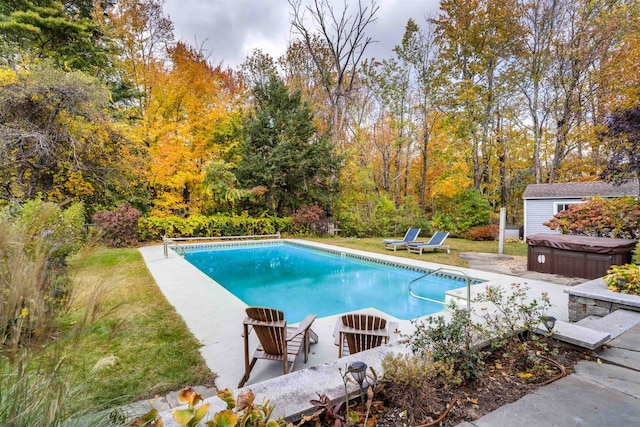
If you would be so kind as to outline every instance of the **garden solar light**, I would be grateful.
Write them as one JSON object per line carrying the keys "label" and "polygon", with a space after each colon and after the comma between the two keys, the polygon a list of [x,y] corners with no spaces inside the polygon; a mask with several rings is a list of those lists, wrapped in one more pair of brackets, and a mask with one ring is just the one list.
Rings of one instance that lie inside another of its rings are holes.
{"label": "garden solar light", "polygon": [[366,363],[361,361],[357,361],[350,364],[348,368],[348,372],[350,372],[353,378],[359,385],[360,391],[362,390],[362,385],[366,376],[366,371],[367,367]]}
{"label": "garden solar light", "polygon": [[558,320],[555,317],[551,316],[543,316],[542,319],[546,328],[551,333],[555,325],[556,320]]}

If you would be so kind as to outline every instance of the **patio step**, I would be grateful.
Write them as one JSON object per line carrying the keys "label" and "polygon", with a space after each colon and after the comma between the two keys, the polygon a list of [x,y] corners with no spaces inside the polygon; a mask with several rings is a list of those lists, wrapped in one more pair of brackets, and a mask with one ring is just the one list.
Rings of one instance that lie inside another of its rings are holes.
{"label": "patio step", "polygon": [[[596,330],[579,325],[575,323],[571,323],[557,320],[555,324],[552,337],[557,340],[587,349],[594,350],[601,347],[610,340],[610,335],[609,333]],[[546,330],[538,328],[537,332],[541,334],[547,334]]]}
{"label": "patio step", "polygon": [[619,309],[603,317],[595,316],[589,316],[575,323],[576,324],[598,331],[609,333],[612,340],[623,333],[637,325],[640,324],[640,312],[631,311],[629,310]]}

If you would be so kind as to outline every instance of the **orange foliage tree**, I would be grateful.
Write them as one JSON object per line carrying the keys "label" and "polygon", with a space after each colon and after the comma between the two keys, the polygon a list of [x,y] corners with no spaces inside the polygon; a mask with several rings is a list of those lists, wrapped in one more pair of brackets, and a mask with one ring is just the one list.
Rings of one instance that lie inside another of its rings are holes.
{"label": "orange foliage tree", "polygon": [[159,212],[179,214],[197,213],[207,209],[208,196],[203,186],[206,165],[211,162],[227,158],[237,142],[235,138],[240,117],[237,107],[238,98],[237,94],[241,87],[230,70],[224,70],[219,66],[213,67],[201,53],[179,42],[170,52],[171,68],[158,76],[158,84],[152,89],[149,104],[145,114],[146,129],[149,135],[149,166],[147,179],[155,194],[155,209]]}

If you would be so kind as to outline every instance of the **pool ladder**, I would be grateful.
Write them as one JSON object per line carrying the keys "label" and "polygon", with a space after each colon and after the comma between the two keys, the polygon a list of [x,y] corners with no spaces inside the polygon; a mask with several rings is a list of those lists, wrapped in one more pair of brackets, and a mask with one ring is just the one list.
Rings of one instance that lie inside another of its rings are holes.
{"label": "pool ladder", "polygon": [[443,267],[429,272],[411,281],[408,288],[410,295],[418,299],[440,304],[447,305],[446,302],[436,300],[418,295],[414,293],[412,287],[414,283],[427,277],[435,274],[442,271],[453,273],[457,275],[461,273],[466,279],[466,291],[467,311],[470,311],[471,298],[470,295],[470,278],[468,274],[461,270],[454,269]]}
{"label": "pool ladder", "polygon": [[174,239],[163,236],[163,243],[164,255],[166,259],[168,256],[168,251],[169,245],[173,245],[174,250],[179,254],[179,255],[184,257],[185,253],[185,249],[180,246]]}

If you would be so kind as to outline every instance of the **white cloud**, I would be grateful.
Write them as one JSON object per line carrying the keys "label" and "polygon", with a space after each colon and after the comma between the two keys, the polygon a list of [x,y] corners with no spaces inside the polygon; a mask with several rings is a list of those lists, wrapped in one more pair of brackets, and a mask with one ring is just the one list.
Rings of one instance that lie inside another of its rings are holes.
{"label": "white cloud", "polygon": [[[204,43],[210,54],[213,63],[222,62],[236,69],[255,48],[261,49],[276,58],[283,54],[291,37],[290,26],[290,6],[286,0],[166,0],[164,9],[174,23],[176,38],[192,45]],[[408,18],[413,18],[419,25],[424,19],[425,14],[437,11],[439,0],[378,0],[380,8],[377,14],[377,21],[369,28],[370,36],[377,41],[368,48],[366,56],[381,59],[391,56],[393,47],[400,44]],[[332,0],[335,4],[336,11],[342,10],[343,0]],[[357,4],[354,0],[348,0],[349,8],[353,11]]]}

